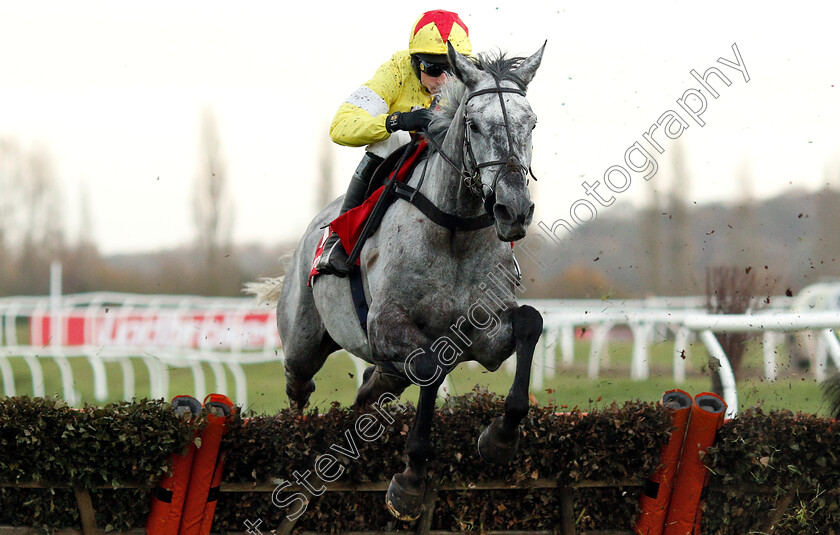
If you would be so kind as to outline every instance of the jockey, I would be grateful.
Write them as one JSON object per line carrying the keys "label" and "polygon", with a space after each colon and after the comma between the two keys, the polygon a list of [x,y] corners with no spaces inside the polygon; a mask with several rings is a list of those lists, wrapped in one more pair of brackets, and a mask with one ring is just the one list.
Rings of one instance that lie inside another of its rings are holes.
{"label": "jockey", "polygon": [[[471,47],[467,27],[456,13],[442,10],[425,12],[412,27],[408,50],[398,51],[379,68],[371,79],[353,92],[340,106],[330,126],[330,137],[337,144],[354,147],[367,145],[365,154],[353,175],[341,208],[341,214],[361,204],[365,199],[370,180],[376,168],[390,154],[410,140],[409,131],[426,131],[431,117],[428,109],[434,96],[446,79],[448,70],[447,41],[461,54],[470,55]],[[316,267],[320,273],[330,273],[343,277],[353,268],[347,263],[348,255],[336,234],[332,233],[325,243],[321,257]]]}

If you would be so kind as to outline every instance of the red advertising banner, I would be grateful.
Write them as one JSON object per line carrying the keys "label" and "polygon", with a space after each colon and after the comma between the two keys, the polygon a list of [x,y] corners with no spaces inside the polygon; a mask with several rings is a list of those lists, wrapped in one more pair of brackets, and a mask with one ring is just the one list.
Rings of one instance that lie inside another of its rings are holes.
{"label": "red advertising banner", "polygon": [[236,349],[253,350],[281,346],[273,312],[247,313],[233,312],[175,311],[156,311],[152,313],[139,313],[121,314],[117,308],[109,312],[99,311],[94,313],[82,311],[60,315],[61,329],[57,331],[51,314],[30,317],[30,344],[36,346],[46,346],[57,342],[52,339],[60,335],[58,345],[67,346],[91,345],[96,346],[129,346],[194,348],[226,350]]}

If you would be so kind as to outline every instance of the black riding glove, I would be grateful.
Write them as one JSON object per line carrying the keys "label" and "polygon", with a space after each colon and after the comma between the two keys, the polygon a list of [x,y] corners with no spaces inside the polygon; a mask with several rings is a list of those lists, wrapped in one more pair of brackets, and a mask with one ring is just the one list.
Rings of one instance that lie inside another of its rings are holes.
{"label": "black riding glove", "polygon": [[410,131],[414,130],[425,131],[430,123],[431,117],[431,113],[426,107],[412,111],[406,112],[395,112],[388,116],[385,123],[386,129],[389,133],[399,130]]}

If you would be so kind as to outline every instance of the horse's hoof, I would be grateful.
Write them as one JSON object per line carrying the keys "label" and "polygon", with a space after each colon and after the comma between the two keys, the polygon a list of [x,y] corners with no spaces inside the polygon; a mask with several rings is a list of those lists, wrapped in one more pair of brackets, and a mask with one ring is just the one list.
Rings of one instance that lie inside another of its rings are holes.
{"label": "horse's hoof", "polygon": [[500,438],[499,433],[501,422],[497,419],[484,429],[478,440],[478,450],[481,457],[485,462],[496,464],[506,464],[513,460],[518,450],[519,434],[517,433],[512,440],[505,441]]}
{"label": "horse's hoof", "polygon": [[363,377],[362,384],[367,383],[370,378],[373,374],[375,370],[376,366],[372,365],[373,366],[368,366],[363,373]]}
{"label": "horse's hoof", "polygon": [[362,384],[358,391],[352,408],[355,410],[364,410],[369,407],[373,400],[372,397],[372,386],[369,382],[375,370],[376,366],[369,366],[363,373]]}
{"label": "horse's hoof", "polygon": [[298,411],[302,411],[308,403],[311,395],[315,390],[316,388],[314,380],[311,380],[301,386],[294,385],[292,382],[287,382],[286,391],[288,397],[291,403]]}
{"label": "horse's hoof", "polygon": [[404,474],[396,474],[391,481],[386,496],[386,504],[389,511],[396,518],[403,521],[412,521],[417,519],[421,515],[425,488],[423,482],[415,488],[407,484],[405,478]]}

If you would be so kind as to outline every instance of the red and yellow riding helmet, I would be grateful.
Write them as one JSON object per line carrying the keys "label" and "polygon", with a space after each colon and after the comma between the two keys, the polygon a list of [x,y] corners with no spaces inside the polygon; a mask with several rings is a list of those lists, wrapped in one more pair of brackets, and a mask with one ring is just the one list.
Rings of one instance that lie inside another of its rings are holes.
{"label": "red and yellow riding helmet", "polygon": [[469,31],[467,27],[456,13],[443,10],[433,10],[423,14],[414,24],[409,41],[409,50],[410,54],[446,55],[447,51],[447,42],[451,43],[456,50],[462,54],[469,55],[472,49],[469,37]]}

